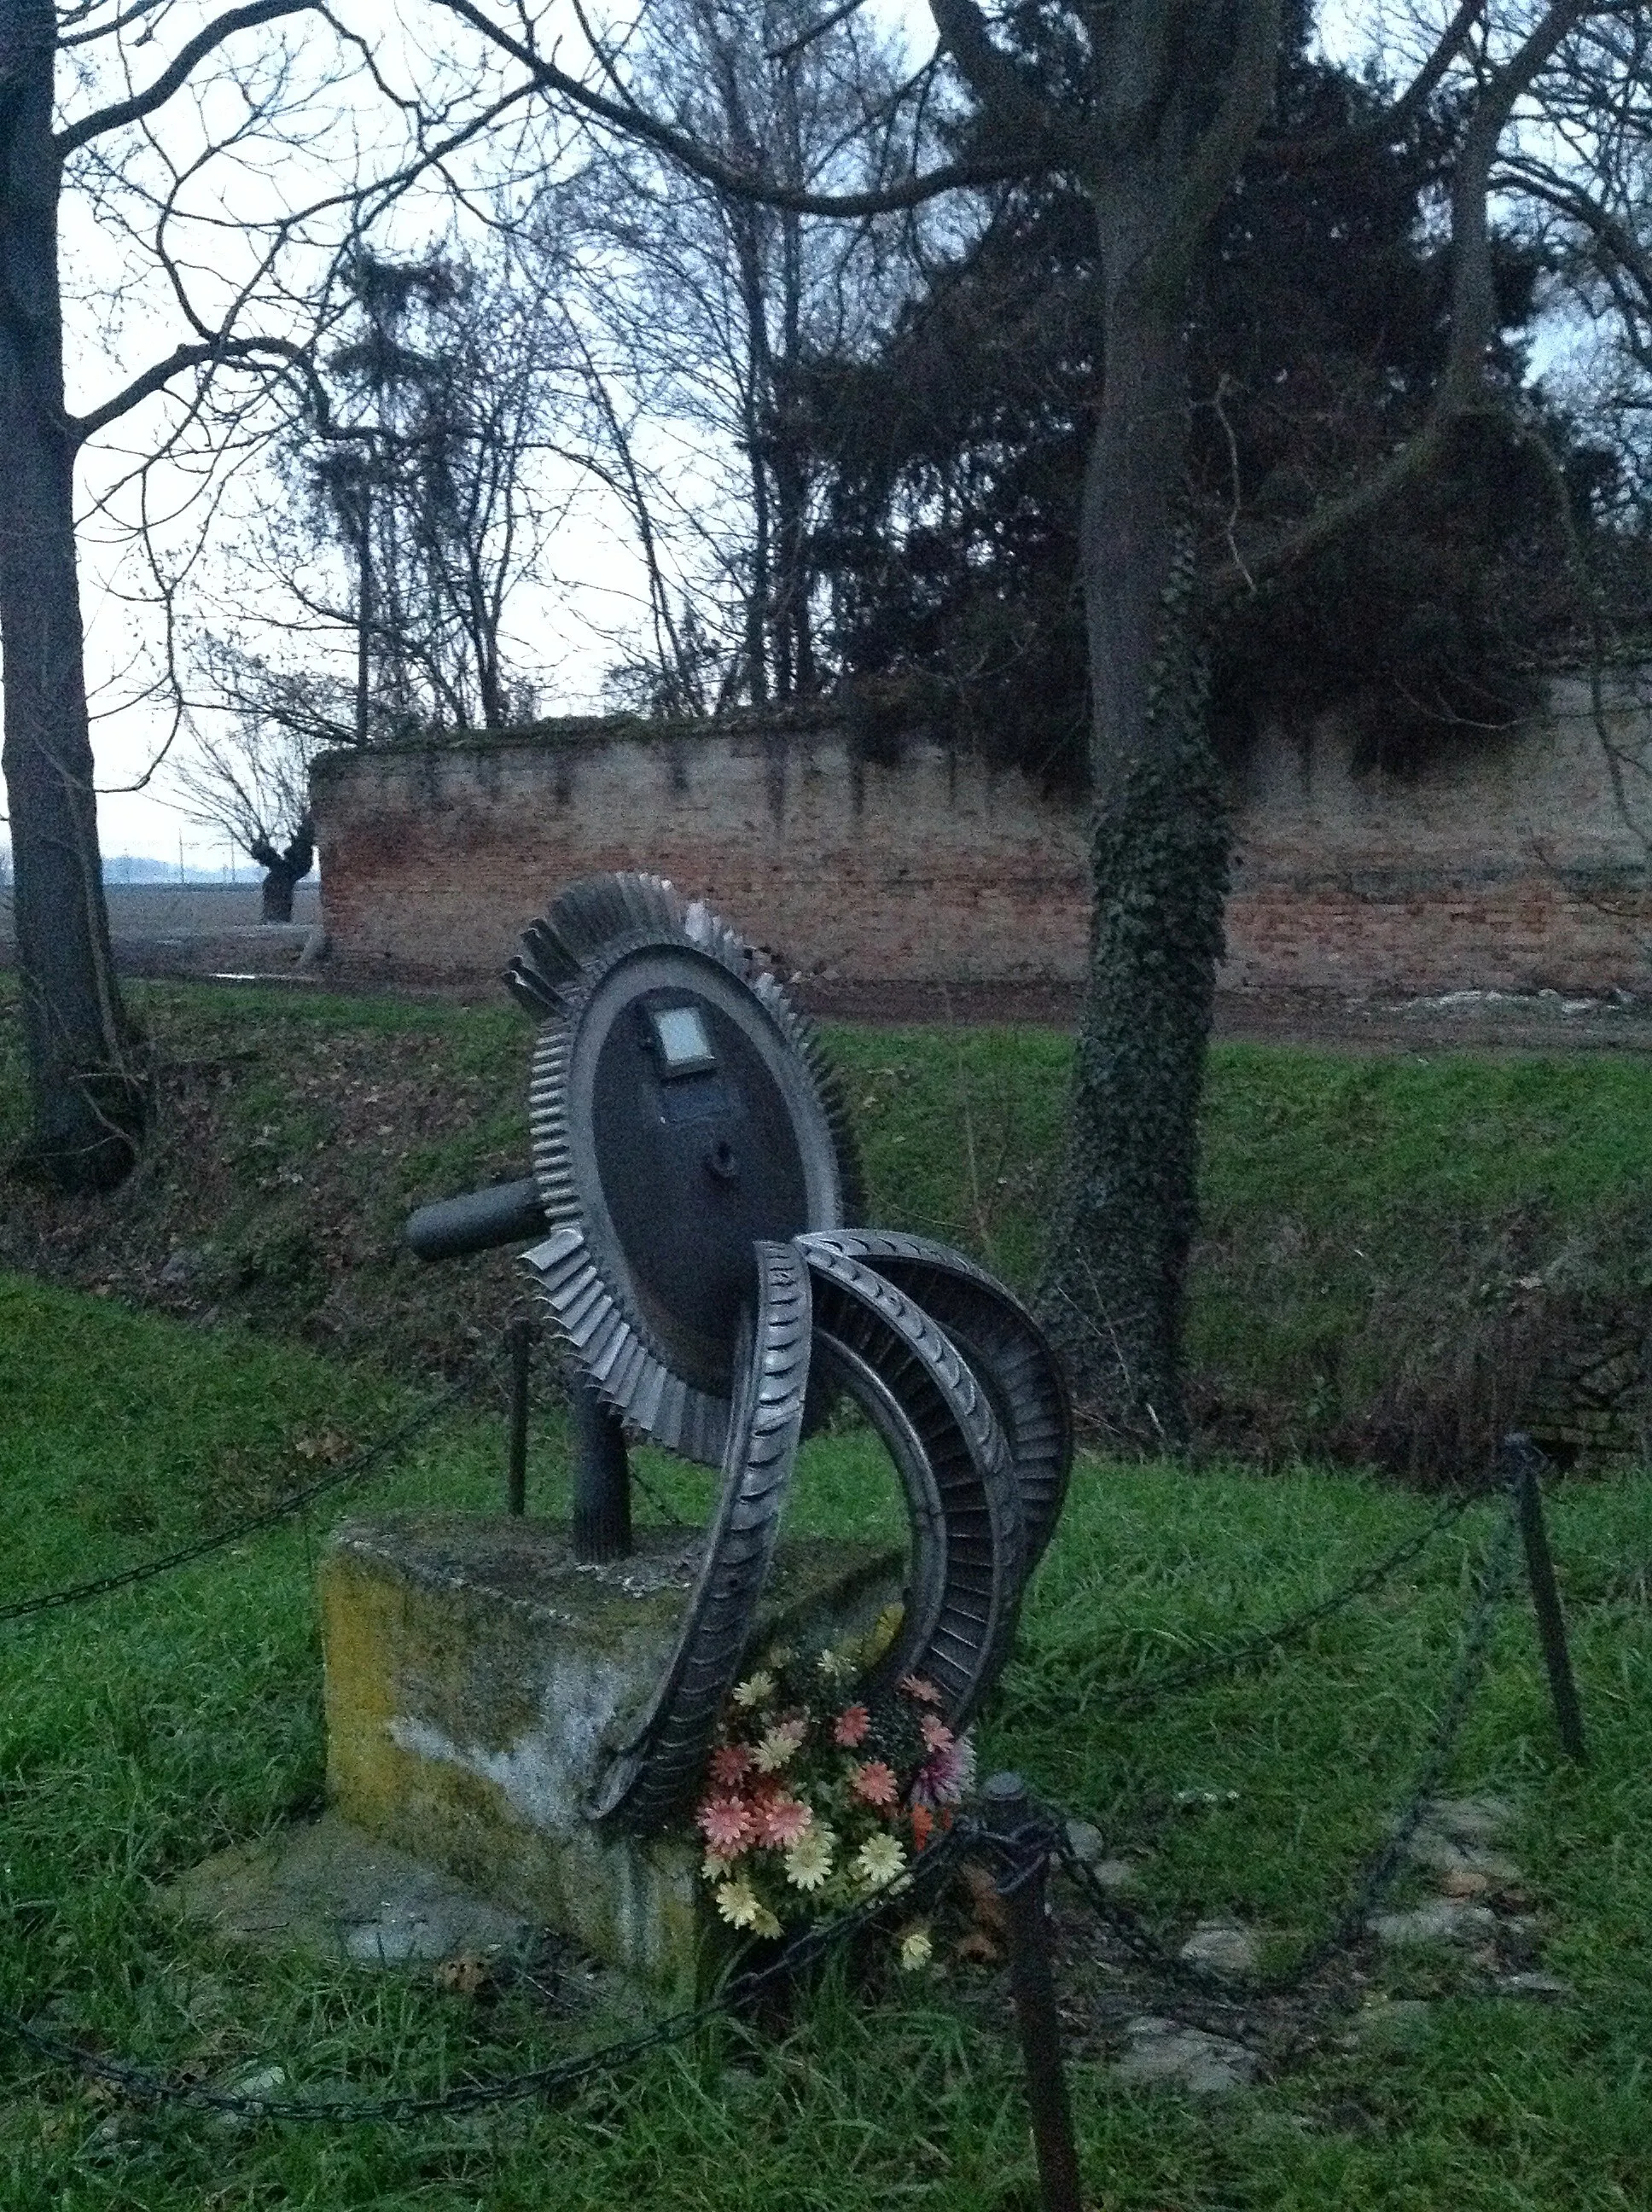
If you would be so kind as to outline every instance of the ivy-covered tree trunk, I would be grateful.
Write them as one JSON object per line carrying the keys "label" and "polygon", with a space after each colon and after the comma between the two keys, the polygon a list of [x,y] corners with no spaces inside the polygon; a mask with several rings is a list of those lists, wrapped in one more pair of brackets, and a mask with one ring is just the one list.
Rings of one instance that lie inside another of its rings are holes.
{"label": "ivy-covered tree trunk", "polygon": [[13,848],[15,933],[32,1109],[31,1159],[65,1190],[106,1188],[129,1172],[142,1141],[148,1097],[134,1066],[134,1042],[115,981],[98,843],[73,523],[74,443],[64,407],[57,239],[59,163],[51,137],[56,21],[51,0],[0,0],[0,649],[3,653],[3,763]]}
{"label": "ivy-covered tree trunk", "polygon": [[1121,1446],[1176,1449],[1187,1440],[1181,1349],[1187,1263],[1197,1218],[1198,1115],[1221,933],[1230,848],[1225,793],[1207,738],[1205,662],[1196,626],[1191,556],[1181,512],[1187,422],[1181,300],[1141,295],[1121,281],[1110,287],[1104,330],[1104,386],[1084,491],[1083,554],[1094,704],[1092,853],[1094,900],[1086,1002],[1076,1053],[1068,1147],[1038,1304],[1078,1397]]}

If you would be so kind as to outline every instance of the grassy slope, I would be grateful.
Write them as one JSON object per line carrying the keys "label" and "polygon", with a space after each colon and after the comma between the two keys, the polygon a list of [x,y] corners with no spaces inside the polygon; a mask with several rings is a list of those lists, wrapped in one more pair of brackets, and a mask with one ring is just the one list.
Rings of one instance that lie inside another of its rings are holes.
{"label": "grassy slope", "polygon": [[[1516,1370],[1562,1324],[1559,1300],[1600,1284],[1643,1298],[1652,1275],[1652,1064],[1603,1058],[1358,1057],[1295,1048],[1231,1046],[1213,1053],[1205,1120],[1204,1231],[1191,1285],[1190,1347],[1202,1401],[1222,1413],[1216,1431],[1284,1457],[1357,1430],[1385,1383],[1448,1401],[1461,1393],[1461,1347],[1506,1323]],[[512,1012],[153,985],[134,988],[167,1069],[159,1137],[137,1179],[106,1208],[51,1208],[19,1188],[0,1212],[0,1261],[199,1317],[241,1316],[346,1357],[390,1359],[411,1378],[453,1364],[477,1328],[491,1333],[514,1293],[513,1267],[503,1255],[422,1272],[397,1248],[407,1206],[524,1166],[526,1030]],[[831,1034],[867,1162],[871,1219],[955,1239],[1023,1287],[1036,1276],[1041,1224],[1059,1160],[1069,1047],[1048,1030],[836,1029]],[[23,1126],[15,1024],[0,978],[0,1158]],[[213,1267],[201,1281],[168,1291],[155,1279],[173,1245],[208,1249]]]}
{"label": "grassy slope", "polygon": [[[1546,1962],[1574,1982],[1576,1999],[1547,2008],[1475,1996],[1436,1961],[1382,1969],[1394,1990],[1437,1998],[1420,2047],[1354,2053],[1333,2046],[1285,2078],[1212,2108],[1119,2087],[1092,2062],[1075,2065],[1072,2086],[1091,2191],[1112,2212],[1448,2208],[1462,2212],[1610,2212],[1645,2203],[1652,2178],[1642,2075],[1652,2020],[1652,1871],[1644,1842],[1652,1817],[1652,1482],[1567,1490],[1555,1515],[1596,1760],[1586,1776],[1557,1769],[1525,1620],[1510,1612],[1454,1778],[1508,1793],[1524,1814],[1514,1846],[1552,1927]],[[515,2068],[565,2045],[567,2028],[511,1995],[484,2009],[417,1975],[385,1978],[224,1954],[170,1928],[153,1893],[167,1872],[315,1802],[322,1746],[307,1552],[327,1513],[137,1592],[0,1636],[0,2009],[33,2010],[53,1992],[52,2022],[161,2064],[283,2064],[296,2085],[420,2084]],[[1089,1462],[1028,1609],[1020,1651],[985,1730],[987,1761],[1013,1761],[1115,1838],[1143,1844],[1147,1901],[1171,1923],[1230,1908],[1280,1929],[1313,1930],[1334,1911],[1345,1869],[1403,1789],[1447,1666],[1474,1534],[1439,1545],[1413,1583],[1342,1618],[1261,1674],[1176,1699],[1145,1722],[1110,1721],[1105,1686],[1134,1668],[1297,1606],[1416,1521],[1416,1501],[1350,1476],[1116,1471]],[[978,1974],[853,1999],[829,1984],[774,2045],[721,2034],[551,2109],[392,2128],[227,2130],[204,2118],[111,2109],[0,2044],[0,2201],[12,2212],[251,2206],[422,2208],[647,2205],[854,2212],[899,2201],[966,2211],[1026,2206],[1032,2178],[1011,2047],[980,2010]],[[9,1516],[0,1601],[210,1526],[228,1501],[282,1488],[319,1432],[366,1437],[407,1402],[382,1376],[229,1333],[212,1334],[0,1277],[0,1473]],[[373,1486],[372,1503],[496,1495],[498,1423],[467,1414]],[[886,1522],[890,1493],[876,1457],[849,1438],[811,1446],[800,1519]],[[535,1495],[554,1501],[561,1439],[542,1431]],[[667,1505],[704,1491],[654,1465]],[[1213,1810],[1170,1813],[1177,1791],[1215,1793]]]}

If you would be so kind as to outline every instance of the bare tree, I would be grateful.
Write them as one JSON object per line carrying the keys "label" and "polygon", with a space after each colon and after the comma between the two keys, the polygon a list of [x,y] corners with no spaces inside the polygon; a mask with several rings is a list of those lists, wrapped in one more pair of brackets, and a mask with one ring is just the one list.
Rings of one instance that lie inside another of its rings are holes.
{"label": "bare tree", "polygon": [[261,891],[261,919],[270,923],[291,922],[295,887],[310,872],[315,860],[315,832],[309,793],[309,765],[320,750],[355,743],[355,703],[346,684],[323,675],[283,671],[231,640],[205,640],[201,656],[217,711],[191,714],[191,743],[173,763],[173,779],[193,821],[228,837],[265,872]]}
{"label": "bare tree", "polygon": [[[847,226],[720,191],[642,142],[606,143],[575,184],[547,197],[560,218],[541,276],[562,303],[586,388],[582,453],[628,510],[648,580],[650,636],[623,664],[625,687],[682,706],[782,700],[819,689],[818,583],[812,549],[820,439],[811,416],[814,365],[865,348],[913,281],[914,262],[898,221],[888,216]],[[730,161],[797,188],[878,185],[902,173],[921,117],[902,89],[892,49],[849,13],[823,25],[813,0],[756,0],[736,9],[709,0],[654,0],[626,45],[632,89],[671,116],[674,129]]]}
{"label": "bare tree", "polygon": [[[155,512],[153,470],[204,452],[213,467],[246,448],[257,407],[310,396],[309,362],[333,313],[331,273],[349,244],[394,210],[419,179],[450,177],[462,154],[519,101],[526,80],[472,40],[461,58],[414,55],[415,82],[392,82],[392,59],[340,15],[319,0],[252,0],[215,14],[189,1],[0,0],[0,441],[9,475],[0,512],[0,644],[4,653],[4,763],[15,865],[15,935],[33,1110],[32,1157],[64,1188],[96,1188],[119,1179],[137,1155],[147,1115],[141,1059],[114,976],[99,860],[76,543],[76,460],[118,424],[139,451],[104,463],[100,501],[107,507],[124,483],[146,523]],[[90,271],[70,266],[70,306],[86,288],[101,292],[96,326],[134,344],[171,319],[176,342],[119,374],[115,387],[75,413],[66,396],[59,222],[66,190],[74,210],[94,217]]]}
{"label": "bare tree", "polygon": [[[1515,398],[1491,378],[1497,303],[1489,206],[1494,167],[1524,105],[1585,26],[1631,20],[1627,0],[1464,0],[1428,37],[1407,88],[1345,131],[1307,137],[1271,125],[1284,25],[1283,0],[1064,0],[993,15],[975,0],[929,0],[942,53],[975,106],[973,146],[895,185],[844,193],[796,188],[744,152],[710,146],[631,83],[621,38],[598,42],[584,76],[539,45],[533,20],[519,11],[508,29],[471,0],[443,0],[450,12],[532,73],[547,93],[603,127],[655,148],[732,198],[855,222],[995,174],[1054,173],[1072,179],[1090,205],[1102,271],[1098,313],[1102,370],[1084,483],[1081,545],[1091,688],[1095,902],[1088,1000],[1077,1051],[1069,1146],[1041,1297],[1044,1315],[1080,1387],[1121,1437],[1175,1446],[1186,1434],[1180,1358],[1184,1284],[1197,1207],[1198,1111],[1218,960],[1230,844],[1225,791],[1207,738],[1203,629],[1211,609],[1334,542],[1436,466],[1468,422],[1515,414]],[[1187,351],[1200,259],[1218,209],[1260,166],[1357,162],[1403,137],[1426,112],[1446,146],[1442,240],[1450,264],[1449,353],[1424,427],[1278,537],[1235,544],[1207,574],[1196,568],[1185,493],[1189,434]]]}

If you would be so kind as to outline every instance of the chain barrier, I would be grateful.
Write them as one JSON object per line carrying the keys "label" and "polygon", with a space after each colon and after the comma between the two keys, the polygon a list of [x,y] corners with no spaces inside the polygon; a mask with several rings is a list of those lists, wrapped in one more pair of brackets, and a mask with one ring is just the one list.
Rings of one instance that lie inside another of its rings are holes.
{"label": "chain barrier", "polygon": [[1333,1959],[1352,1948],[1404,1867],[1408,1846],[1445,1774],[1487,1662],[1497,1613],[1513,1574],[1519,1534],[1518,1500],[1511,1498],[1508,1510],[1493,1535],[1481,1571],[1479,1592],[1464,1625],[1457,1658],[1429,1745],[1403,1807],[1364,1865],[1348,1902],[1332,1929],[1289,1966],[1264,1977],[1240,1978],[1178,1956],[1161,1942],[1139,1917],[1109,1896],[1073,1849],[1065,1822],[1059,1826],[1057,1859],[1098,1917],[1159,1979],[1200,1996],[1236,2006],[1298,1993]]}
{"label": "chain barrier", "polygon": [[392,2121],[487,2108],[567,2088],[684,2039],[714,2021],[731,2014],[834,1949],[933,1887],[958,1859],[978,1845],[981,1826],[971,1816],[962,1816],[922,1853],[903,1877],[835,1918],[800,1933],[766,1965],[735,1973],[706,2002],[669,2015],[647,2029],[565,2060],[489,2081],[469,2082],[431,2094],[400,2094],[370,2099],[283,2099],[214,2088],[203,2083],[174,2081],[143,2068],[104,2057],[41,2031],[15,2016],[0,2015],[0,2030],[41,2057],[120,2092],[134,2102],[199,2108],[246,2118],[343,2124]]}
{"label": "chain barrier", "polygon": [[0,1607],[0,1626],[135,1587],[229,1547],[303,1510],[318,1498],[359,1481],[381,1462],[421,1436],[470,1390],[474,1377],[469,1372],[428,1406],[361,1451],[344,1464],[290,1492],[268,1508],[224,1529],[137,1565]]}
{"label": "chain barrier", "polygon": [[1378,1587],[1422,1553],[1486,1493],[1467,1491],[1449,1498],[1423,1528],[1406,1537],[1330,1595],[1270,1627],[1254,1632],[1236,1644],[1159,1674],[1124,1678],[1091,1694],[1114,1717],[1128,1717],[1145,1710],[1165,1696],[1213,1680],[1294,1644],[1320,1624]]}
{"label": "chain barrier", "polygon": [[[279,2099],[179,2081],[87,2051],[15,2016],[0,2015],[0,2031],[48,2061],[71,2068],[140,2103],[185,2106],[255,2118],[343,2123],[389,2121],[482,2109],[571,2087],[590,2076],[633,2063],[731,2014],[938,1882],[961,1856],[988,1850],[1001,1864],[999,1894],[1012,1901],[1058,1863],[1099,1919],[1164,1988],[1181,1991],[1182,2014],[1200,2008],[1196,2023],[1303,1991],[1333,1959],[1355,1948],[1405,1864],[1408,1846],[1445,1774],[1487,1664],[1498,1609],[1509,1585],[1521,1535],[1519,1484],[1509,1483],[1508,1509],[1489,1543],[1439,1715],[1406,1801],[1360,1872],[1347,1903],[1330,1929],[1287,1966],[1264,1976],[1240,1977],[1178,1956],[1139,1916],[1109,1896],[1072,1846],[1067,1815],[1031,1802],[1008,1826],[975,1814],[962,1815],[901,1881],[846,1913],[794,1938],[767,1965],[733,1974],[711,1999],[593,2051],[491,2081],[466,2082],[428,2095],[404,2093],[369,2099]],[[468,1389],[469,1377],[355,1459],[232,1530],[132,1570],[0,1611],[0,1622],[132,1585],[272,1524],[319,1496],[358,1479],[381,1458],[431,1425]],[[1392,1574],[1475,1500],[1470,1495],[1451,1500],[1430,1522],[1331,1597],[1226,1652],[1133,1688],[1139,1698],[1193,1685],[1302,1633]]]}

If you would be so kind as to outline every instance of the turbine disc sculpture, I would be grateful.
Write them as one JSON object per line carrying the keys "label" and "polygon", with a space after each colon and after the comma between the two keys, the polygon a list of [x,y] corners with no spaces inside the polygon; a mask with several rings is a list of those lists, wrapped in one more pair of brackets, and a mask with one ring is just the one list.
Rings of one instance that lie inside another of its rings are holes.
{"label": "turbine disc sculpture", "polygon": [[734,930],[658,877],[616,873],[576,883],[525,934],[506,980],[538,1024],[530,1086],[532,1182],[423,1209],[408,1224],[413,1249],[430,1257],[538,1234],[524,1257],[556,1331],[610,1419],[722,1473],[722,1492],[675,1648],[656,1690],[617,1747],[588,1807],[592,1817],[647,1832],[684,1810],[699,1786],[719,1713],[750,1641],[805,1425],[832,1393],[853,1401],[890,1453],[906,1500],[912,1540],[902,1626],[878,1679],[919,1672],[936,1684],[950,1724],[969,1723],[1007,1656],[1024,1580],[1048,1543],[1065,1497],[1072,1445],[1066,1395],[1045,1340],[1018,1300],[973,1261],[929,1239],[854,1227],[860,1181],[846,1113],[811,1026]]}

